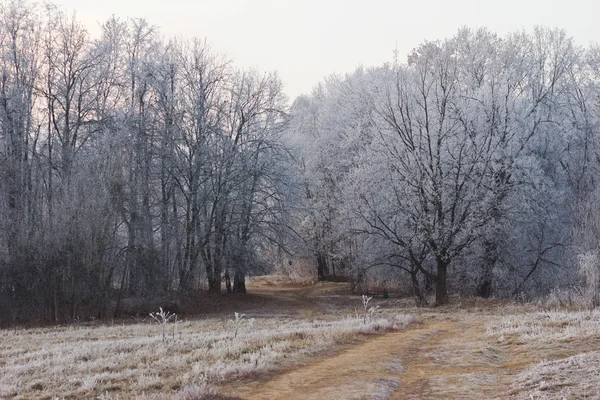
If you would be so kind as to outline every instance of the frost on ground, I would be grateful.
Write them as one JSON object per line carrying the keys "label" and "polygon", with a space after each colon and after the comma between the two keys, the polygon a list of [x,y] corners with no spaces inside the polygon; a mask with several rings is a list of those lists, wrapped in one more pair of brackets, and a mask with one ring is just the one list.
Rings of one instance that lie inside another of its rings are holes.
{"label": "frost on ground", "polygon": [[362,318],[351,317],[330,321],[311,321],[287,318],[256,318],[253,324],[248,323],[238,326],[229,320],[214,319],[179,323],[168,327],[163,343],[163,327],[148,323],[132,325],[85,327],[74,326],[44,329],[0,330],[0,398],[61,397],[115,397],[147,396],[155,399],[157,394],[170,398],[176,395],[181,398],[189,397],[184,394],[200,390],[209,391],[202,382],[218,383],[235,378],[243,378],[289,366],[301,358],[319,353],[337,344],[347,343],[360,335],[406,328],[413,320],[412,316],[383,314],[365,324]]}
{"label": "frost on ground", "polygon": [[518,376],[514,384],[515,392],[524,398],[539,399],[600,399],[600,351],[588,353],[581,354],[560,360],[540,363],[527,369]]}
{"label": "frost on ground", "polygon": [[[494,336],[499,343],[512,343],[516,345],[526,345],[534,351],[550,346],[557,350],[564,349],[565,353],[577,351],[579,345],[595,342],[600,338],[600,311],[596,310],[591,312],[568,312],[562,311],[516,314],[488,324],[487,335]],[[516,398],[539,399],[561,399],[600,398],[600,351],[592,351],[588,347],[580,347],[584,352],[552,361],[541,361],[526,368],[516,377],[512,386],[512,393]]]}
{"label": "frost on ground", "polygon": [[506,317],[497,322],[493,322],[488,325],[487,331],[488,335],[495,335],[500,340],[510,337],[522,342],[531,343],[543,343],[568,342],[586,339],[600,338],[600,310],[592,311],[573,312],[561,311],[516,314]]}

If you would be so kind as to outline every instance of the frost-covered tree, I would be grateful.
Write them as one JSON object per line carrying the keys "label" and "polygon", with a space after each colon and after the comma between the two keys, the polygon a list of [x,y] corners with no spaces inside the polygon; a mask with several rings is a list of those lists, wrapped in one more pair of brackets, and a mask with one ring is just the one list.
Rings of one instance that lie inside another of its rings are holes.
{"label": "frost-covered tree", "polygon": [[[371,247],[377,250],[363,260],[363,268],[384,263],[406,270],[417,283],[419,274],[435,283],[437,303],[447,302],[448,271],[453,263],[459,277],[468,278],[460,284],[483,296],[488,296],[495,290],[519,292],[539,270],[551,270],[567,259],[556,258],[568,240],[564,232],[569,223],[565,209],[568,205],[561,193],[565,190],[565,174],[555,167],[561,157],[558,150],[561,135],[572,130],[568,115],[574,108],[564,100],[579,93],[573,81],[583,77],[580,51],[561,30],[536,29],[532,34],[516,33],[502,38],[483,29],[476,31],[464,29],[451,39],[423,43],[408,56],[408,64],[394,63],[368,73],[361,88],[363,99],[362,112],[352,120],[353,103],[344,95],[329,94],[335,98],[324,101],[317,94],[302,101],[313,106],[309,113],[304,111],[300,132],[320,132],[319,143],[332,143],[326,150],[332,154],[343,154],[348,163],[341,167],[338,156],[326,160],[320,169],[335,177],[336,187],[345,189],[339,198],[347,203],[344,223],[335,223],[360,237],[375,236],[389,245]],[[367,122],[360,124],[357,152],[344,151],[345,141],[335,139],[353,137],[348,121],[359,122],[361,117]],[[354,75],[336,83],[341,87],[352,85]],[[325,131],[322,121],[335,121]],[[339,104],[339,109],[333,111],[330,104]],[[311,182],[320,182],[315,174]],[[345,115],[343,122],[334,118]]]}
{"label": "frost-covered tree", "polygon": [[371,138],[369,134],[373,122],[372,117],[374,106],[371,96],[370,81],[378,72],[360,69],[344,78],[333,76],[314,89],[312,96],[298,98],[292,108],[292,120],[290,132],[293,132],[295,153],[300,170],[305,202],[299,234],[304,238],[310,258],[315,261],[318,279],[322,280],[347,275],[354,256],[354,244],[346,220],[344,204],[348,201],[344,192],[348,174],[357,164],[360,152]]}
{"label": "frost-covered tree", "polygon": [[78,20],[52,4],[40,5],[10,0],[0,6],[0,66],[3,75],[0,84],[0,206],[2,212],[0,240],[0,297],[8,318],[24,315],[60,321],[87,315],[103,316],[120,314],[125,296],[158,296],[175,289],[179,295],[197,289],[205,278],[211,291],[219,292],[224,271],[232,271],[235,291],[244,292],[245,275],[262,263],[262,255],[282,225],[288,154],[280,135],[286,120],[286,101],[279,78],[273,73],[237,72],[226,58],[211,50],[206,40],[165,40],[155,28],[142,19],[121,20],[114,16],[101,25],[100,37],[93,39]]}

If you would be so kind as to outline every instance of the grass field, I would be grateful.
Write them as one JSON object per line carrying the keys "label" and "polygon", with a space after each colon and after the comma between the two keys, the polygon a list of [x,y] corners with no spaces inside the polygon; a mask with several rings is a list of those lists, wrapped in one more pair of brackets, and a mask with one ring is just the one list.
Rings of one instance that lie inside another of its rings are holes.
{"label": "grass field", "polygon": [[246,315],[237,319],[231,309],[222,313],[172,320],[162,328],[150,318],[105,324],[75,323],[69,326],[0,330],[0,398],[36,399],[40,398],[167,399],[239,398],[248,399],[352,399],[456,398],[591,399],[600,398],[600,312],[538,311],[534,307],[500,302],[453,298],[450,307],[415,309],[404,299],[373,299],[369,305],[380,307],[365,320],[361,297],[348,295],[344,284],[288,285],[274,279],[263,279],[250,285],[251,297],[229,306]]}

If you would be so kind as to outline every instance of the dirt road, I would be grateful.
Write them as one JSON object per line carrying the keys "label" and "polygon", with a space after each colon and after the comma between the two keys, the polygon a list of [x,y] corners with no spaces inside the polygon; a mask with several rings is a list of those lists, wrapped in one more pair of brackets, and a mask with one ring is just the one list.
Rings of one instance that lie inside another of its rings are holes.
{"label": "dirt road", "polygon": [[466,346],[464,341],[482,335],[482,323],[468,324],[449,320],[426,323],[408,331],[392,333],[371,339],[331,357],[322,359],[279,375],[267,382],[252,384],[234,393],[241,398],[251,400],[284,399],[436,399],[448,398],[457,399],[477,399],[498,397],[498,390],[506,389],[502,378],[498,376],[502,369],[499,356],[487,353],[478,339]]}
{"label": "dirt road", "polygon": [[[459,314],[430,312],[419,315],[422,323],[407,330],[370,338],[356,345],[348,347],[336,354],[310,362],[274,376],[270,380],[247,383],[227,391],[228,395],[247,400],[298,399],[483,399],[505,398],[510,395],[510,384],[515,375],[525,366],[538,361],[534,352],[523,351],[501,343],[491,343],[485,331],[487,322],[499,316],[465,313]],[[303,313],[314,313],[313,308],[319,307],[319,295],[323,292],[313,288],[288,291],[276,294],[297,305],[296,311]]]}

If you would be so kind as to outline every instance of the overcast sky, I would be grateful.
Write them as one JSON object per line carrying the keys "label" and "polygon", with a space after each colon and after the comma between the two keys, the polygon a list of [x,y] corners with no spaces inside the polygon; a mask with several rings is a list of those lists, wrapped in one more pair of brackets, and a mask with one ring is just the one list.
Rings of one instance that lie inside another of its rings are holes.
{"label": "overcast sky", "polygon": [[485,26],[500,34],[521,29],[531,30],[535,25],[564,28],[580,44],[586,45],[600,40],[600,0],[506,0],[493,2],[485,0],[359,0],[97,0],[56,0],[70,10],[74,10],[94,35],[99,22],[114,14],[121,17],[144,17],[151,23],[158,26],[166,36],[179,35],[207,38],[214,50],[227,54],[239,67],[255,67],[261,70],[277,70],[285,84],[286,91],[292,99],[302,93],[307,93],[322,79],[329,74],[350,72],[360,65],[367,66],[378,65],[391,60],[396,45],[402,57],[426,39],[433,40],[452,36],[461,26],[478,27]]}

